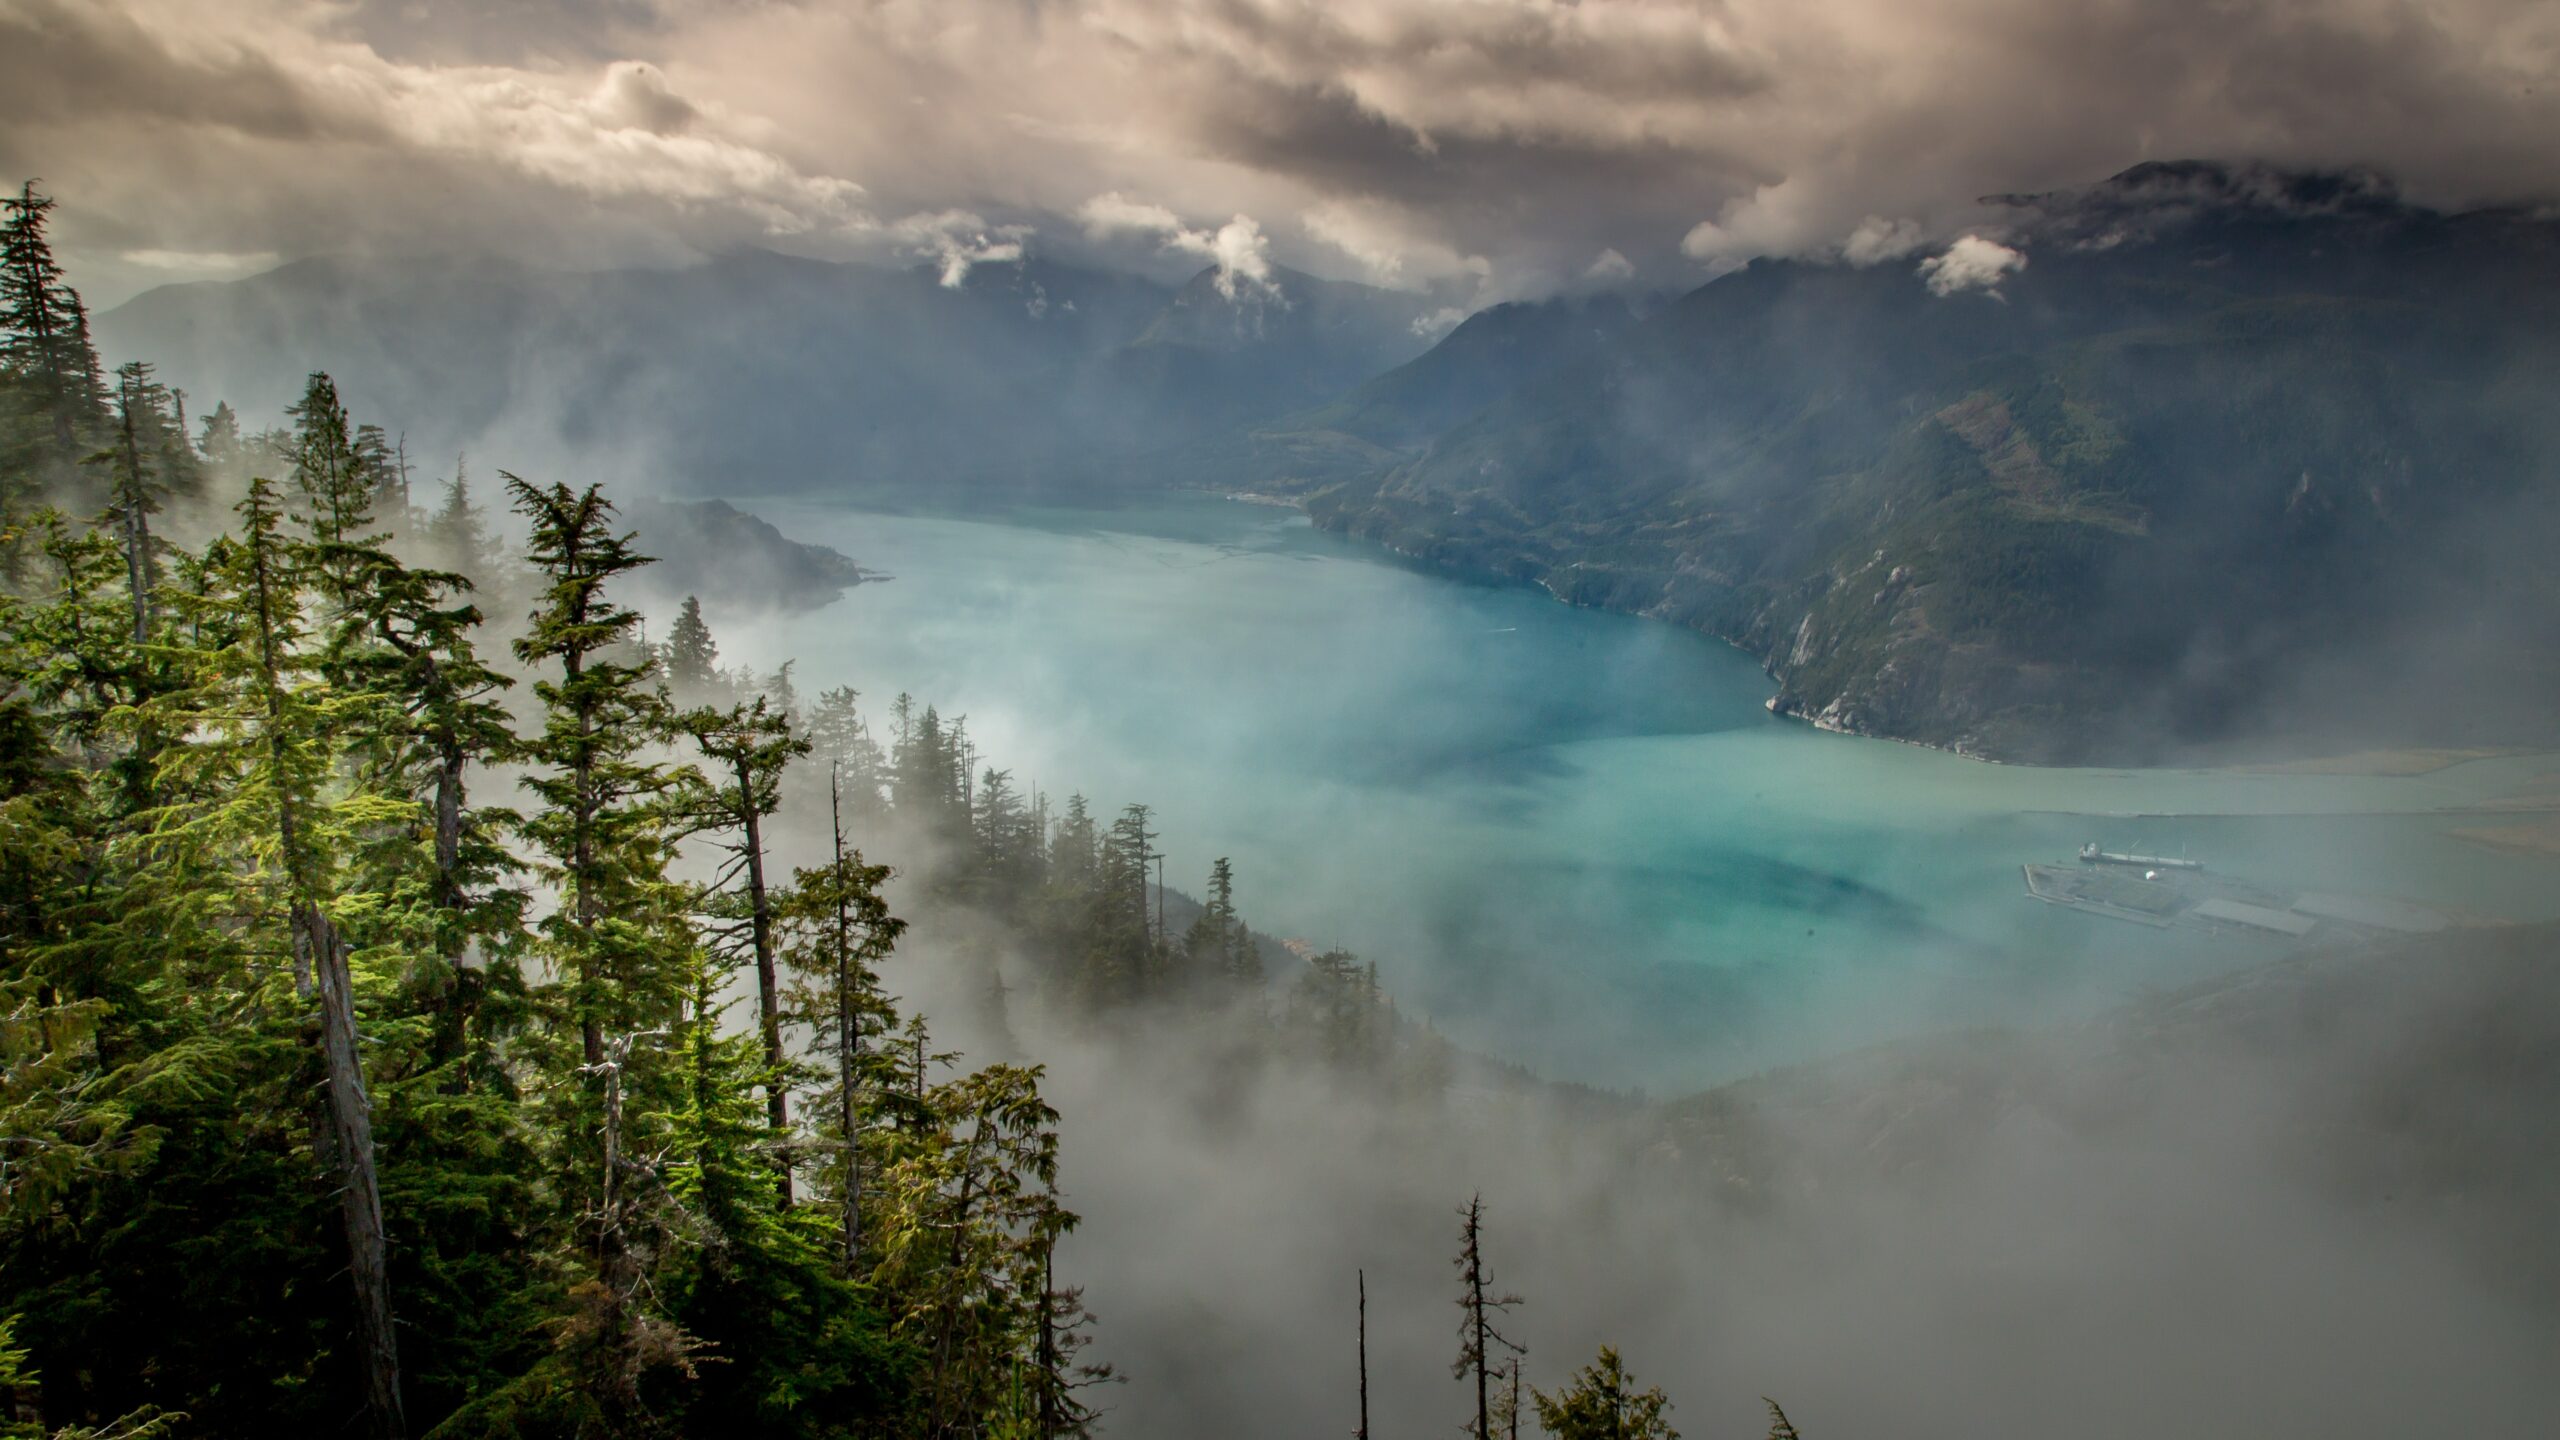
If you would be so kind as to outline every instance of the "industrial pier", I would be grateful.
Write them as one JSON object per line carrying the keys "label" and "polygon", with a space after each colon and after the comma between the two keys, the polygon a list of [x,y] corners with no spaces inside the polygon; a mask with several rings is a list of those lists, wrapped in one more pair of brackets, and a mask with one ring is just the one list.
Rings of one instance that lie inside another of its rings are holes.
{"label": "industrial pier", "polygon": [[2448,917],[2423,907],[2378,897],[2281,890],[2208,873],[2202,861],[2106,851],[2093,841],[2080,849],[2078,866],[2032,863],[2022,866],[2028,897],[2042,902],[2159,929],[2179,926],[2292,940],[2428,933],[2447,927]]}

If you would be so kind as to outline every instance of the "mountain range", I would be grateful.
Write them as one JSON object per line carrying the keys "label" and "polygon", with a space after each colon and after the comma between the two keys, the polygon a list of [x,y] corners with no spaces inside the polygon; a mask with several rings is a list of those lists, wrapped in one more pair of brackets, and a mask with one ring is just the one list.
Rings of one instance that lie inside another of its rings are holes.
{"label": "mountain range", "polygon": [[1667,618],[1726,638],[1762,659],[1779,685],[1772,707],[1836,728],[2039,762],[2158,761],[2202,747],[2546,741],[2560,678],[2560,472],[2560,223],[2517,210],[2444,215],[2402,202],[2371,176],[2302,176],[2192,163],[2141,167],[2083,192],[1997,198],[2012,217],[1992,284],[1940,291],[1923,256],[1861,266],[1834,259],[1756,262],[1631,323],[1574,302],[1485,312],[1427,354],[1325,405],[1252,431],[1228,457],[1255,487],[1295,495],[1320,522],[1452,567],[1537,583],[1569,601]]}
{"label": "mountain range", "polygon": [[1131,476],[1130,459],[1318,401],[1423,351],[1427,298],[1275,269],[1254,284],[1221,286],[1215,269],[1182,286],[1042,261],[974,266],[952,284],[933,266],[902,270],[746,250],[684,269],[566,272],[492,261],[309,258],[245,280],[152,289],[98,319],[99,342],[112,359],[148,358],[202,410],[223,398],[259,423],[273,423],[313,369],[332,373],[356,412],[407,434],[411,460],[442,469],[463,449],[487,453],[512,470],[575,469],[671,492],[731,496],[842,487],[951,495],[1120,486]]}
{"label": "mountain range", "polygon": [[1288,495],[1319,522],[1436,563],[1702,629],[1758,656],[1777,682],[1772,707],[1825,725],[2007,759],[2145,763],[2236,748],[2546,742],[2560,691],[2560,323],[2560,221],[2521,209],[2444,213],[2404,201],[2379,177],[2192,162],[2145,165],[2080,190],[1985,198],[1994,220],[1948,246],[1895,235],[1838,253],[1756,262],[1660,304],[1602,295],[1491,307],[1432,343],[1423,332],[1437,298],[1276,271],[1265,286],[1206,270],[1182,287],[1033,260],[942,276],[741,253],[687,270],[566,275],[488,264],[305,261],[251,280],[154,290],[99,320],[111,358],[155,358],[173,383],[276,413],[312,367],[332,370],[362,411],[409,427],[413,456],[484,446],[516,467],[599,464],[699,495],[830,488],[973,495],[1177,484]]}

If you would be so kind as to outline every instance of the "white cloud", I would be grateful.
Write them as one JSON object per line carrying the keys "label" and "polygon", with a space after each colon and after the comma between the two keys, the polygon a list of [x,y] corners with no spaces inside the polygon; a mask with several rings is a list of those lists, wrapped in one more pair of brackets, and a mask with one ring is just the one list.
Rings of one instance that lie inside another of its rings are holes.
{"label": "white cloud", "polygon": [[978,214],[960,209],[908,216],[885,227],[905,252],[933,259],[939,265],[939,282],[944,288],[959,289],[976,265],[1018,263],[1026,257],[1026,242],[1034,235],[1033,227],[1017,224],[992,226]]}
{"label": "white cloud", "polygon": [[664,75],[654,66],[642,61],[619,61],[608,66],[604,77],[589,102],[589,111],[605,128],[642,130],[653,134],[670,135],[686,130],[699,116],[693,105],[670,89]]}
{"label": "white cloud", "polygon": [[219,274],[242,274],[274,267],[281,257],[274,251],[248,252],[190,251],[163,249],[140,249],[121,252],[118,258],[127,263],[147,270],[177,273],[197,277]]}
{"label": "white cloud", "polygon": [[1852,267],[1863,268],[1904,257],[1920,248],[1924,240],[1922,227],[1915,221],[1907,219],[1889,220],[1870,214],[1853,230],[1840,249],[1841,258]]}
{"label": "white cloud", "polygon": [[1166,250],[1197,256],[1216,267],[1216,287],[1224,298],[1278,298],[1268,240],[1255,219],[1240,213],[1216,230],[1188,226],[1172,211],[1162,206],[1132,201],[1115,191],[1089,199],[1077,212],[1088,233],[1099,238],[1130,231],[1155,237]]}
{"label": "white cloud", "polygon": [[1136,230],[1189,255],[1216,256],[1226,229],[1178,217],[1260,217],[1227,240],[1227,283],[1249,286],[1253,264],[1344,254],[1380,283],[1427,287],[1482,260],[1504,294],[1570,285],[1604,244],[1646,265],[1671,238],[1712,274],[1769,254],[1883,264],[1911,235],[1954,236],[1988,222],[1970,196],[2088,183],[2143,159],[2241,155],[2287,165],[2374,164],[2426,204],[2546,200],[2558,193],[2560,7],[2517,0],[2061,0],[1326,0],[880,0],[876,3],[524,0],[500,8],[274,0],[0,0],[0,166],[62,187],[66,251],[490,248],[584,261],[643,248],[664,256],[779,236],[812,253],[897,245],[896,215],[1077,216],[1092,196],[1145,196]]}
{"label": "white cloud", "polygon": [[1635,266],[1616,248],[1604,248],[1583,272],[1583,280],[1604,285],[1622,283],[1635,277]]}
{"label": "white cloud", "polygon": [[1968,234],[1958,239],[1944,253],[1922,260],[1916,270],[1934,296],[1947,297],[1969,289],[1980,289],[1998,298],[1998,285],[2005,275],[2026,268],[2027,258],[2022,252],[1978,235]]}
{"label": "white cloud", "polygon": [[[584,65],[443,63],[389,56],[361,40],[348,7],[297,0],[127,0],[105,7],[65,0],[0,0],[0,164],[32,168],[41,157],[79,155],[91,181],[64,187],[69,204],[113,217],[112,256],[323,251],[381,246],[475,248],[535,235],[583,259],[601,234],[688,234],[706,248],[752,237],[800,237],[847,246],[874,229],[858,182],[787,155],[764,124],[681,88],[660,66],[634,57]],[[26,171],[68,177],[73,168],[46,164]]]}
{"label": "white cloud", "polygon": [[1078,209],[1078,216],[1090,233],[1098,237],[1131,231],[1148,234],[1175,234],[1185,229],[1180,217],[1166,207],[1133,201],[1117,192],[1094,196]]}
{"label": "white cloud", "polygon": [[1682,238],[1682,253],[1706,265],[1713,274],[1738,269],[1756,257],[1793,255],[1812,247],[1827,230],[1821,220],[1818,199],[1812,186],[1793,178],[1757,187],[1751,194],[1725,202],[1715,220],[1699,222]]}
{"label": "white cloud", "polygon": [[1485,256],[1464,253],[1423,233],[1429,221],[1377,203],[1331,202],[1306,210],[1300,221],[1309,235],[1361,264],[1366,280],[1383,287],[1420,290],[1440,281],[1470,278],[1482,284],[1491,276],[1492,264]]}
{"label": "white cloud", "polygon": [[1435,339],[1445,335],[1467,319],[1473,312],[1463,307],[1445,306],[1416,318],[1411,324],[1411,331],[1418,336]]}

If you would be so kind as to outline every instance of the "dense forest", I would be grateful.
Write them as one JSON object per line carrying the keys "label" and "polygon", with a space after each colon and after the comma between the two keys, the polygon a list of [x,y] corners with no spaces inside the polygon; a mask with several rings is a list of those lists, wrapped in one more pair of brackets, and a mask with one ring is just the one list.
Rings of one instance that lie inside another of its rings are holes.
{"label": "dense forest", "polygon": [[[31,1437],[255,1434],[1068,1436],[1092,1432],[1109,1382],[1075,1278],[1060,1126],[1036,1062],[942,1051],[897,979],[910,917],[1034,960],[1033,1001],[1105,1033],[1139,1010],[1199,1027],[1245,1068],[1285,1059],[1392,1093],[1444,1086],[1453,1052],[1397,1011],[1356,956],[1284,950],[1247,927],[1224,859],[1196,901],[1169,891],[1147,811],[1025,793],[936,708],[904,696],[868,716],[853,689],[728,669],[695,603],[653,644],[626,590],[643,557],[602,489],[502,475],[505,513],[483,508],[463,468],[422,496],[397,432],[353,421],[321,373],[278,428],[254,428],[224,404],[197,416],[140,361],[105,371],[44,234],[51,202],[29,185],[8,201],[0,243],[0,1296],[0,1434]],[[1554,1393],[1524,1392],[1472,1202],[1459,1229],[1460,1375],[1478,1440],[1535,1422],[1558,1436],[1669,1437],[1660,1392],[1638,1391],[1611,1350]],[[891,913],[881,837],[897,836],[915,915]],[[992,960],[973,980],[999,1030],[1010,987]],[[1366,1290],[1358,1313],[1360,1433],[1366,1437]]]}

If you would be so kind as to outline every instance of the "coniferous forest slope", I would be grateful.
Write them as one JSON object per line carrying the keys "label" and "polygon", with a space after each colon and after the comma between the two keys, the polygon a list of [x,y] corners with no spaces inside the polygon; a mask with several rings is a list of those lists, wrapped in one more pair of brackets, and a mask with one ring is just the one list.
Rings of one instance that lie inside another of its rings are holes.
{"label": "coniferous forest slope", "polygon": [[[2403,204],[2372,177],[2291,175],[2195,164],[2143,166],[2081,193],[2003,197],[2016,264],[1941,295],[1909,254],[1879,263],[1756,262],[1627,327],[1567,304],[1480,313],[1427,355],[1330,405],[1261,429],[1222,457],[1261,486],[1299,495],[1318,521],[1451,566],[1532,581],[1573,602],[1657,615],[1722,636],[1764,660],[1779,686],[1775,707],[1831,726],[2014,759],[2148,761],[2203,742],[2533,741],[2560,693],[2560,460],[2560,221],[2517,212],[2442,215]],[[1525,366],[1509,337],[1532,332],[1549,365]]]}

